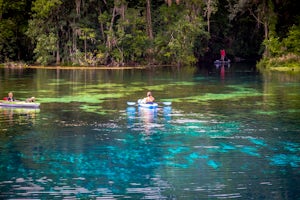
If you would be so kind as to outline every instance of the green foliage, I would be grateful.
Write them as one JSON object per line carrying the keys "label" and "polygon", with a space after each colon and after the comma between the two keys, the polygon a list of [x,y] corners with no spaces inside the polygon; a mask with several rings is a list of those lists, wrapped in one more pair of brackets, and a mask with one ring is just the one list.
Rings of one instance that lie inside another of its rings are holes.
{"label": "green foliage", "polygon": [[14,58],[15,54],[14,53],[15,44],[16,40],[15,40],[13,28],[17,27],[16,26],[13,21],[9,20],[1,20],[0,23],[0,61],[4,61],[6,62],[13,58]]}
{"label": "green foliage", "polygon": [[269,39],[264,41],[263,44],[269,49],[270,53],[270,57],[278,57],[284,55],[290,54],[291,53],[295,54],[299,54],[300,50],[300,26],[296,26],[296,25],[291,27],[286,38],[283,38],[282,40],[278,37],[271,36]]}
{"label": "green foliage", "polygon": [[270,54],[268,55],[272,57],[273,56],[275,57],[280,55],[284,52],[282,46],[281,41],[280,43],[280,38],[272,36],[268,39],[264,40],[263,44],[268,48]]}
{"label": "green foliage", "polygon": [[283,42],[282,42],[286,50],[285,52],[294,53],[299,55],[300,53],[300,25],[293,25],[290,29],[287,37],[283,39]]}
{"label": "green foliage", "polygon": [[37,18],[42,18],[46,19],[50,17],[51,11],[56,8],[63,3],[62,2],[61,0],[37,0],[33,2],[32,10],[35,14]]}
{"label": "green foliage", "polygon": [[6,62],[10,60],[17,60],[21,53],[21,47],[27,50],[26,45],[27,47],[26,41],[24,36],[24,32],[26,31],[27,20],[26,18],[27,14],[26,5],[26,0],[0,0],[0,62]]}
{"label": "green foliage", "polygon": [[191,64],[196,63],[197,59],[194,55],[194,46],[197,36],[206,37],[206,33],[204,29],[204,25],[203,20],[200,16],[192,16],[188,9],[182,10],[183,8],[179,6],[174,5],[169,8],[163,6],[161,10],[162,21],[162,25],[159,31],[155,40],[156,54],[160,56],[158,59],[163,63],[182,64]]}
{"label": "green foliage", "polygon": [[257,65],[259,68],[260,69],[266,69],[284,71],[300,71],[300,67],[299,62],[300,64],[300,58],[299,54],[288,53],[277,57],[266,58],[261,59]]}
{"label": "green foliage", "polygon": [[[145,27],[146,27],[146,23],[143,17],[139,15],[139,10],[132,9],[128,9],[126,13],[126,18],[127,20],[123,22],[121,21],[121,26],[118,31],[117,34],[120,38],[118,43],[122,50],[122,54],[124,57],[124,61],[127,62],[142,62],[143,59],[146,52],[149,47],[150,43],[149,39],[146,34]],[[124,29],[120,28],[124,26]]]}
{"label": "green foliage", "polygon": [[37,40],[37,44],[35,49],[34,52],[36,54],[37,62],[43,65],[46,65],[54,62],[53,52],[56,51],[56,45],[58,38],[52,33],[51,33],[48,35],[42,34],[38,36]]}
{"label": "green foliage", "polygon": [[260,61],[258,66],[261,68],[278,68],[286,70],[286,69],[299,70],[300,66],[299,64],[300,62],[300,26],[298,25],[293,25],[289,30],[287,37],[283,38],[281,42],[279,37],[272,37],[268,40],[265,40],[264,43],[268,48],[270,51],[270,56],[265,58]]}

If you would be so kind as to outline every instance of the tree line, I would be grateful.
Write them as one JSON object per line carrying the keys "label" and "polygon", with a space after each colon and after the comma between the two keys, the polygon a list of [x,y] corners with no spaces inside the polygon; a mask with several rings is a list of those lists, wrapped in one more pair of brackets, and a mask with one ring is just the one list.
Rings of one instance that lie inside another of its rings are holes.
{"label": "tree line", "polygon": [[300,35],[300,18],[298,10],[299,6],[298,0],[154,0],[38,0],[0,0],[0,62],[21,61],[45,65],[75,65],[90,66],[109,65],[114,66],[156,64],[171,64],[182,65],[218,59],[220,49],[226,49],[227,55],[233,59],[257,59],[261,57],[267,58],[289,54],[299,57]]}

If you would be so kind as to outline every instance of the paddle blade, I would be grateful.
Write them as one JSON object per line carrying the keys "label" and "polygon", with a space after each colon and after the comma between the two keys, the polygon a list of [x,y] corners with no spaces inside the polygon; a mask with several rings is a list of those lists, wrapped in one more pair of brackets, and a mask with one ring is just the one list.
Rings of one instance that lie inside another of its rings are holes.
{"label": "paddle blade", "polygon": [[132,106],[136,104],[135,102],[127,102],[127,106],[128,105]]}
{"label": "paddle blade", "polygon": [[163,102],[163,104],[168,106],[172,104],[172,102]]}

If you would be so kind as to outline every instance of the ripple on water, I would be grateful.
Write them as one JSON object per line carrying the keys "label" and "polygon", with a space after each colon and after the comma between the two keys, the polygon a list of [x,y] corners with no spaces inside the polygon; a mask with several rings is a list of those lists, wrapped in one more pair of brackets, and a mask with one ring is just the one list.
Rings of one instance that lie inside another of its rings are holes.
{"label": "ripple on water", "polygon": [[240,193],[231,193],[227,194],[218,194],[208,195],[209,197],[213,197],[219,199],[231,199],[240,198],[242,197]]}

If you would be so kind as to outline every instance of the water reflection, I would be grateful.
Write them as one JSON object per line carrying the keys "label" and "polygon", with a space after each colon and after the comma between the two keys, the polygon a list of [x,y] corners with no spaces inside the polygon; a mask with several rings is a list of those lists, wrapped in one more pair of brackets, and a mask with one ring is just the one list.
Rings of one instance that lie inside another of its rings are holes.
{"label": "water reflection", "polygon": [[1,107],[0,105],[0,112],[1,114],[8,124],[12,125],[15,123],[20,123],[20,121],[24,121],[27,123],[29,122],[34,123],[36,118],[36,116],[40,111],[40,109],[34,108],[15,108]]}
{"label": "water reflection", "polygon": [[127,107],[126,111],[127,115],[127,120],[128,128],[134,127],[133,126],[135,122],[136,114],[136,107],[132,106],[128,106],[130,107]]}
{"label": "water reflection", "polygon": [[166,122],[170,122],[172,118],[171,115],[172,111],[172,107],[170,106],[164,106],[163,109],[163,115]]}
{"label": "water reflection", "polygon": [[133,130],[137,130],[142,133],[146,136],[149,136],[154,133],[165,128],[166,128],[170,127],[170,123],[172,119],[172,106],[164,106],[152,109],[141,107],[128,106],[126,110],[127,116],[127,127]]}
{"label": "water reflection", "polygon": [[157,108],[150,109],[148,108],[139,107],[138,110],[139,119],[142,123],[144,128],[144,132],[146,136],[149,136],[151,134],[151,130],[156,127],[155,126],[157,121]]}
{"label": "water reflection", "polygon": [[225,78],[225,68],[230,68],[230,63],[224,64],[226,63],[216,63],[215,65],[217,70],[220,70],[220,74],[221,80],[224,80]]}

